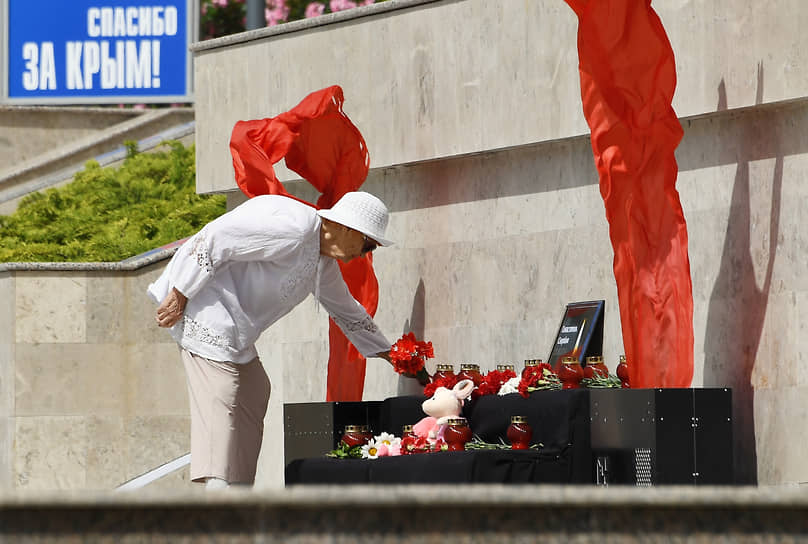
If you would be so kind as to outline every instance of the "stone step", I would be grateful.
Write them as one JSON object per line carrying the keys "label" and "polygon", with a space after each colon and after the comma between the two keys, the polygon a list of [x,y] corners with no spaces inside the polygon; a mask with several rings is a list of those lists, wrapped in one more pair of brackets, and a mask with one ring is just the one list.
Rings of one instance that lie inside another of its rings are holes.
{"label": "stone step", "polygon": [[346,486],[300,487],[266,491],[234,488],[209,492],[201,488],[179,492],[167,490],[72,495],[0,494],[0,541],[85,542],[273,542],[294,543],[389,542],[407,543],[540,542],[646,543],[651,542],[808,542],[808,493],[798,487],[672,487],[656,488],[528,485],[527,486],[480,485]]}
{"label": "stone step", "polygon": [[130,140],[138,142],[139,151],[148,151],[167,139],[186,139],[193,136],[195,129],[193,108],[167,108],[149,111],[73,141],[68,142],[0,171],[0,213],[8,214],[14,211],[20,198],[32,192],[60,185],[71,180],[76,173],[82,170],[87,160],[95,159],[104,167],[123,159],[126,155],[125,142]]}

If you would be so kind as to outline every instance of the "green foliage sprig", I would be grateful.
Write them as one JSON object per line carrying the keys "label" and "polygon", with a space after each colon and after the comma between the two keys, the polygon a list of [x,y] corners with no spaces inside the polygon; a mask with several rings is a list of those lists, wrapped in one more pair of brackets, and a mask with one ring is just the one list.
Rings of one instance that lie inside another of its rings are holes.
{"label": "green foliage sprig", "polygon": [[195,190],[195,162],[193,145],[187,148],[177,141],[163,142],[167,149],[151,153],[138,153],[135,144],[127,142],[127,157],[120,167],[101,167],[96,160],[87,161],[84,170],[76,174],[73,181],[65,186],[31,194],[23,198],[14,214],[0,217],[0,262],[113,262],[125,259],[192,235],[207,223],[225,212],[225,197],[221,195],[196,195]]}
{"label": "green foliage sprig", "polygon": [[537,391],[548,390],[561,390],[563,386],[557,374],[546,368],[542,370],[542,377],[538,380],[533,382],[527,386],[527,392],[530,393]]}
{"label": "green foliage sprig", "polygon": [[593,388],[621,388],[621,380],[616,376],[612,375],[604,376],[598,373],[595,373],[592,378],[585,378],[581,380],[580,387]]}
{"label": "green foliage sprig", "polygon": [[326,454],[327,457],[344,459],[351,458],[362,458],[362,446],[358,445],[354,446],[348,446],[341,440],[337,448]]}
{"label": "green foliage sprig", "polygon": [[[493,450],[497,449],[502,450],[508,450],[512,449],[510,444],[506,443],[502,438],[499,438],[499,443],[490,443],[483,441],[479,436],[474,435],[472,439],[465,444],[465,450]],[[534,450],[539,450],[544,447],[542,443],[536,443],[530,445],[529,449]]]}

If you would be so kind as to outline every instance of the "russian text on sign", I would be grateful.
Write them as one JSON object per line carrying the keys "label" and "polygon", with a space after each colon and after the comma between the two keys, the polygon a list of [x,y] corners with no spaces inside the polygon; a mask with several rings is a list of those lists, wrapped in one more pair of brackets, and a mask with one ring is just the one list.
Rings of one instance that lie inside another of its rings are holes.
{"label": "russian text on sign", "polygon": [[143,6],[139,7],[92,7],[87,10],[87,32],[89,37],[132,37],[155,36],[175,36],[178,30],[178,16],[176,7],[170,6],[160,6],[148,7]]}

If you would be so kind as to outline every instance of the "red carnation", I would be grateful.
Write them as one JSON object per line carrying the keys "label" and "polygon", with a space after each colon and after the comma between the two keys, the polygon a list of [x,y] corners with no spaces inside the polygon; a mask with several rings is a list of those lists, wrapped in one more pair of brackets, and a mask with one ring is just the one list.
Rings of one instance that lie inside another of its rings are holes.
{"label": "red carnation", "polygon": [[426,358],[430,358],[434,357],[434,351],[431,342],[426,342],[418,341],[413,333],[412,332],[404,334],[391,348],[390,357],[395,371],[400,374],[412,376],[416,376],[422,384],[429,378],[424,368]]}
{"label": "red carnation", "polygon": [[510,379],[516,377],[516,373],[512,370],[491,370],[483,376],[481,383],[472,394],[473,398],[484,395],[497,394],[504,383]]}
{"label": "red carnation", "polygon": [[543,376],[543,368],[544,364],[531,369],[524,375],[520,381],[518,388],[519,394],[527,399],[529,392],[528,388],[536,386],[539,380],[541,380]]}
{"label": "red carnation", "polygon": [[404,436],[401,440],[401,451],[402,455],[408,455],[416,452],[415,451],[416,443],[418,439],[414,436]]}
{"label": "red carnation", "polygon": [[552,370],[550,365],[544,363],[536,367],[540,370],[531,369],[522,377],[518,386],[518,390],[521,396],[527,398],[530,392],[540,389],[553,389],[553,383],[558,383],[558,377]]}
{"label": "red carnation", "polygon": [[458,379],[456,375],[450,375],[452,376],[443,377],[435,379],[424,387],[424,395],[428,397],[433,396],[438,387],[444,387],[448,389],[452,389],[457,383]]}

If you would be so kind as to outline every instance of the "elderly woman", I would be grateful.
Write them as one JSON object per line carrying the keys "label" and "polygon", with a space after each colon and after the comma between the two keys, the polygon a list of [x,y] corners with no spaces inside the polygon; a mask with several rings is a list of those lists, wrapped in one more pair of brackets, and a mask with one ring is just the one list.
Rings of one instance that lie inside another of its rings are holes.
{"label": "elderly woman", "polygon": [[389,213],[382,201],[367,192],[348,192],[331,209],[319,210],[280,194],[257,196],[209,223],[178,250],[159,279],[149,286],[148,293],[159,304],[156,314],[157,325],[168,329],[179,345],[188,380],[191,414],[191,479],[211,487],[253,483],[263,434],[263,423],[271,387],[254,345],[261,333],[313,293],[358,351],[366,357],[388,358],[391,345],[359,302],[352,297],[341,275],[337,260],[347,262],[392,242],[384,238]]}

